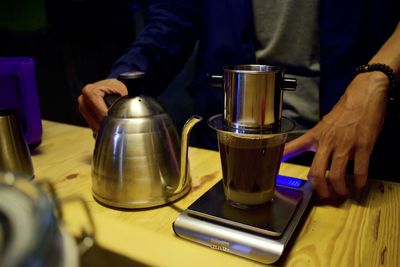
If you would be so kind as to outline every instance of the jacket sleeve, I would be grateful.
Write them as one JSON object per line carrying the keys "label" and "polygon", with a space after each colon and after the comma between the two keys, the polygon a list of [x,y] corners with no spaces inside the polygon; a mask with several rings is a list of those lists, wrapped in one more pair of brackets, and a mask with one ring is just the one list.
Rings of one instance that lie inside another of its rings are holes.
{"label": "jacket sleeve", "polygon": [[109,78],[116,78],[119,74],[127,71],[138,70],[146,72],[146,94],[156,96],[181,69],[191,53],[194,47],[196,40],[197,25],[196,8],[196,0],[151,0],[148,5],[145,26],[143,30],[128,50],[114,63]]}

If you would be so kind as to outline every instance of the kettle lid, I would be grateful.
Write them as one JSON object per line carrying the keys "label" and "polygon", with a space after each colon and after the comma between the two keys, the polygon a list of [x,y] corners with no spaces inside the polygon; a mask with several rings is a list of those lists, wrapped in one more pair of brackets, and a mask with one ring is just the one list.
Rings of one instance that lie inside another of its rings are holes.
{"label": "kettle lid", "polygon": [[126,72],[119,75],[118,80],[124,83],[128,91],[128,95],[120,98],[112,105],[107,114],[110,116],[121,118],[138,118],[149,117],[164,113],[165,113],[163,108],[154,98],[147,96],[143,95],[144,91],[144,87],[145,73],[137,71],[133,71],[129,72]]}
{"label": "kettle lid", "polygon": [[142,95],[133,97],[127,96],[122,97],[116,101],[108,111],[108,116],[120,118],[138,118],[149,117],[165,113],[163,107],[154,99],[150,97]]}

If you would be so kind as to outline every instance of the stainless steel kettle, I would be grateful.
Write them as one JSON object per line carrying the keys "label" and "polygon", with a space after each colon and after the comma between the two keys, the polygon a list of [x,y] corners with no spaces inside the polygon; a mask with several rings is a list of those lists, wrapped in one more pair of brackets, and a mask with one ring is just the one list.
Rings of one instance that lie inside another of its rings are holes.
{"label": "stainless steel kettle", "polygon": [[96,142],[92,162],[92,192],[95,199],[106,205],[119,208],[146,208],[161,205],[175,200],[183,196],[190,191],[191,185],[190,169],[188,159],[188,136],[193,126],[203,118],[195,115],[187,121],[183,129],[181,139],[179,137],[176,129],[170,117],[156,100],[148,96],[142,95],[140,91],[143,86],[144,73],[129,72],[120,75],[119,79],[124,82],[128,89],[128,95],[118,98],[111,106],[108,112],[108,116],[104,119],[96,138]]}

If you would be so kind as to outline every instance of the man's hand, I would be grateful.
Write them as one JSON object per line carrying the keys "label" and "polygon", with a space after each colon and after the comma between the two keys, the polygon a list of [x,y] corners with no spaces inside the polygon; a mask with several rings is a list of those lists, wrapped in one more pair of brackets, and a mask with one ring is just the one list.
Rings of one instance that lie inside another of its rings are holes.
{"label": "man's hand", "polygon": [[349,85],[344,94],[330,112],[313,128],[308,131],[302,136],[286,144],[284,152],[284,159],[288,158],[308,150],[316,151],[308,176],[312,182],[318,194],[323,198],[327,198],[337,195],[346,196],[349,192],[345,179],[346,168],[349,160],[354,159],[354,185],[356,189],[361,189],[366,183],[368,173],[369,159],[378,136],[381,130],[385,115],[387,102],[387,90],[390,82],[383,73],[377,72],[358,74]]}
{"label": "man's hand", "polygon": [[107,107],[104,100],[104,96],[107,94],[114,94],[127,95],[127,89],[125,85],[121,82],[116,79],[106,79],[90,84],[86,85],[82,90],[81,94],[78,98],[79,109],[82,115],[88,124],[92,129],[94,133],[98,132],[102,120],[107,114]]}

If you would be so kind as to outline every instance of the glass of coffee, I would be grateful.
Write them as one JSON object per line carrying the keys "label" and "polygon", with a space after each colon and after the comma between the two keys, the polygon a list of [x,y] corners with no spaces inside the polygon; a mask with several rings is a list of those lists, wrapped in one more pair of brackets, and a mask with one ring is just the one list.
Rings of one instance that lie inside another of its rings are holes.
{"label": "glass of coffee", "polygon": [[223,176],[224,193],[227,200],[231,205],[241,208],[247,208],[252,206],[265,204],[273,199],[275,193],[276,179],[280,166],[285,143],[289,132],[294,128],[294,123],[290,120],[283,118],[280,130],[276,132],[250,131],[245,132],[232,129],[225,125],[224,120],[220,114],[209,119],[209,123],[210,127],[217,131]]}

